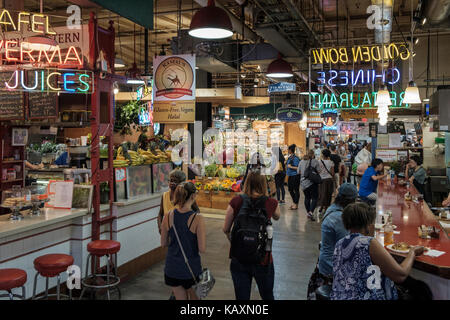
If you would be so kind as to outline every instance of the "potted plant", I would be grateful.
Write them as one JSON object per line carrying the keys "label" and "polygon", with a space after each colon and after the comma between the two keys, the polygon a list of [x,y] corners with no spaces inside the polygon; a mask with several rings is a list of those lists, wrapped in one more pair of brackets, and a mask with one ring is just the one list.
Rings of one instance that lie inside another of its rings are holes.
{"label": "potted plant", "polygon": [[109,194],[110,190],[109,186],[107,182],[102,182],[100,185],[100,203],[103,204],[108,204],[109,202]]}

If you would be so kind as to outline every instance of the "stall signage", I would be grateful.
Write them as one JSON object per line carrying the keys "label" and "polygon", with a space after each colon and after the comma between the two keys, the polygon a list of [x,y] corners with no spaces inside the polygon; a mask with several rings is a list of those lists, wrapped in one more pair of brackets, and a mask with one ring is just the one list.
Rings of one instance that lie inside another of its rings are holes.
{"label": "stall signage", "polygon": [[[0,25],[6,31],[0,41],[0,52],[3,53],[1,60],[11,62],[23,64],[27,64],[31,63],[35,64],[56,66],[70,68],[74,67],[78,68],[83,66],[83,61],[84,57],[88,57],[89,47],[89,34],[88,25],[84,25],[78,30],[72,30],[66,27],[51,27],[49,20],[49,16],[37,13],[19,12],[13,20],[8,10],[3,9],[0,14]],[[49,37],[54,39],[58,44],[55,50],[28,50],[26,44],[26,38],[30,36],[44,34]]]}
{"label": "stall signage", "polygon": [[321,118],[322,116],[322,121],[323,125],[322,129],[327,130],[335,130],[339,129],[337,127],[338,118],[337,120],[337,111],[333,110],[326,110],[328,111],[322,113]]}
{"label": "stall signage", "polygon": [[321,112],[315,111],[308,111],[307,118],[307,128],[314,128],[314,129],[318,128],[322,128],[323,124],[321,114]]}
{"label": "stall signage", "polygon": [[383,150],[377,149],[376,152],[376,157],[384,161],[385,162],[390,162],[397,161],[397,150]]}
{"label": "stall signage", "polygon": [[188,54],[184,55],[164,56],[155,56],[154,63],[153,86],[152,90],[154,98],[153,113],[154,122],[165,123],[191,123],[195,121],[195,61],[195,55]]}
{"label": "stall signage", "polygon": [[363,118],[370,119],[374,119],[378,118],[377,111],[376,109],[343,109],[339,112],[341,117],[344,121],[355,120],[362,120]]}
{"label": "stall signage", "polygon": [[382,83],[386,83],[390,85],[396,84],[400,79],[400,72],[398,68],[389,68],[379,73],[376,70],[372,69],[365,70],[361,69],[357,70],[339,70],[317,71],[318,75],[317,81],[319,81],[319,85],[325,85],[327,84],[332,87],[337,86],[347,86],[366,85],[374,83],[378,80]]}
{"label": "stall signage", "polygon": [[404,44],[390,43],[392,44],[367,46],[361,45],[350,48],[345,47],[333,48],[321,48],[311,49],[312,55],[312,64],[322,64],[324,63],[329,64],[339,64],[369,62],[378,62],[382,60],[383,52],[385,59],[394,60],[399,58],[402,60],[408,60],[410,56],[410,52]]}
{"label": "stall signage", "polygon": [[37,70],[19,70],[11,71],[9,79],[0,84],[0,91],[20,91],[43,92],[76,93],[94,93],[93,78],[93,72],[89,71],[85,71],[64,69],[39,69]]}
{"label": "stall signage", "polygon": [[282,107],[277,110],[277,119],[281,121],[290,122],[297,122],[301,120],[302,118],[303,113],[302,109],[289,107]]}
{"label": "stall signage", "polygon": [[268,90],[269,93],[289,92],[296,91],[296,84],[294,83],[282,82],[278,82],[280,83],[271,84],[269,85]]}
{"label": "stall signage", "polygon": [[126,170],[126,168],[115,168],[115,181],[117,182],[121,182],[126,181],[127,177]]}
{"label": "stall signage", "polygon": [[[377,92],[369,92],[344,92],[338,95],[333,93],[317,94],[311,94],[311,108],[320,110],[325,109],[347,109],[355,108],[353,109],[362,108],[367,109],[378,108],[374,105],[376,98]],[[410,106],[403,103],[405,93],[403,91],[398,94],[394,91],[390,92],[392,104],[391,108],[406,108]]]}

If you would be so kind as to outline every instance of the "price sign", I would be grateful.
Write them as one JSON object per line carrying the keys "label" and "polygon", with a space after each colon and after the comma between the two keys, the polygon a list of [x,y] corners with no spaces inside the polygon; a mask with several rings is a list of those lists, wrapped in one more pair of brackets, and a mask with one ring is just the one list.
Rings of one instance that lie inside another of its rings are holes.
{"label": "price sign", "polygon": [[126,172],[126,168],[115,168],[115,178],[116,182],[119,182],[126,181],[127,177]]}

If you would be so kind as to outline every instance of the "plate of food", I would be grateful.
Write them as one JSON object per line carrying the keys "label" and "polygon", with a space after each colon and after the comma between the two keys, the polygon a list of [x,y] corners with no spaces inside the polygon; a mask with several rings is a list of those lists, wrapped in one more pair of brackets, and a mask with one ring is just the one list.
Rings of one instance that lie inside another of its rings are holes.
{"label": "plate of food", "polygon": [[404,242],[398,242],[400,243],[391,244],[386,246],[388,249],[394,252],[399,253],[408,253],[410,250],[411,246],[408,244]]}

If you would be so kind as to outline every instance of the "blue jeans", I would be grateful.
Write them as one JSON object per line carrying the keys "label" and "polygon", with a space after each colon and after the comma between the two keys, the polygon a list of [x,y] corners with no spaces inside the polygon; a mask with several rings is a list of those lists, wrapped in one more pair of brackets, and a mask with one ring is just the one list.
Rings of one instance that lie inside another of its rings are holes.
{"label": "blue jeans", "polygon": [[273,292],[274,282],[274,266],[272,262],[268,266],[251,264],[250,265],[242,264],[235,259],[232,259],[230,266],[231,273],[234,285],[236,300],[250,300],[251,294],[252,279],[255,278],[258,288],[262,300],[274,300]]}

